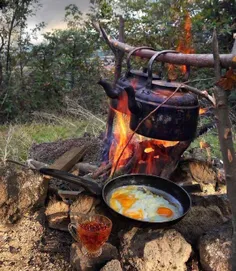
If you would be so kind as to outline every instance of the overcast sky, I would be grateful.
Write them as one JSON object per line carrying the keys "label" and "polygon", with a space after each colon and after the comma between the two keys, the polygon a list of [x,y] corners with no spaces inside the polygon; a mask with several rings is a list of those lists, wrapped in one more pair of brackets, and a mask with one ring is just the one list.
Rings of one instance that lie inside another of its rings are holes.
{"label": "overcast sky", "polygon": [[64,28],[65,26],[64,18],[65,10],[65,6],[69,5],[70,4],[76,4],[82,12],[87,12],[89,8],[89,0],[39,0],[40,4],[42,4],[42,6],[37,12],[36,10],[36,15],[33,17],[29,18],[28,23],[29,29],[33,28],[35,25],[41,22],[45,22],[47,25],[44,31],[44,32],[49,31],[56,28]]}

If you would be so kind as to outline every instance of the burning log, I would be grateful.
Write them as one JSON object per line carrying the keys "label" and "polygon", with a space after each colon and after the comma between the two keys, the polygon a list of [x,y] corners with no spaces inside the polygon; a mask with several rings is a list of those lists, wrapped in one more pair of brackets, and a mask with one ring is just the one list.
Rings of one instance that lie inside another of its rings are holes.
{"label": "burning log", "polygon": [[97,179],[98,177],[107,173],[110,172],[111,168],[112,168],[112,164],[110,163],[103,165],[102,166],[98,168],[98,170],[93,173],[91,177],[94,179]]}
{"label": "burning log", "polygon": [[183,141],[181,142],[180,142],[175,146],[171,148],[169,154],[171,158],[167,165],[164,166],[160,176],[164,178],[169,178],[171,174],[176,168],[183,152],[188,148],[191,143],[191,141]]}

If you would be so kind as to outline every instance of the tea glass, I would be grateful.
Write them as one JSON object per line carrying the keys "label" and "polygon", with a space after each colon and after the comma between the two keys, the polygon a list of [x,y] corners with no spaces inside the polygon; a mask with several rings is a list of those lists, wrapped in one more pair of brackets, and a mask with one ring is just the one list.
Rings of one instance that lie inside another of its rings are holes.
{"label": "tea glass", "polygon": [[85,255],[89,257],[99,257],[102,253],[102,247],[108,239],[111,232],[112,227],[112,223],[110,219],[105,216],[101,215],[92,215],[83,217],[68,225],[68,229],[73,238],[77,241],[81,243],[82,247],[81,251]]}

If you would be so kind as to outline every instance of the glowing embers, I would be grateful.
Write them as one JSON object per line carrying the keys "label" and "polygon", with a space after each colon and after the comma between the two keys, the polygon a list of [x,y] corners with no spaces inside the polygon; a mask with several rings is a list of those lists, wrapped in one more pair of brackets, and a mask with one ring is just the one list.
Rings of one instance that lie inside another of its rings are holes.
{"label": "glowing embers", "polygon": [[144,149],[145,154],[146,153],[150,153],[154,151],[155,150],[151,147]]}
{"label": "glowing embers", "polygon": [[152,139],[150,140],[144,137],[139,136],[139,140],[141,140],[141,141],[137,143],[135,150],[136,161],[133,168],[132,172],[135,173],[143,173],[155,175],[159,175],[160,173],[161,168],[167,163],[171,161],[170,149],[179,143],[176,141],[171,142],[169,141],[160,140],[156,140]]}

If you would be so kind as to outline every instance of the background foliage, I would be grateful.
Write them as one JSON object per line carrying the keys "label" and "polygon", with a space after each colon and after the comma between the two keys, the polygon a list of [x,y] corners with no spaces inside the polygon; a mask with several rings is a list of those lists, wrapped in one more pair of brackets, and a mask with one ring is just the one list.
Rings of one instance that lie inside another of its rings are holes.
{"label": "background foliage", "polygon": [[[65,20],[67,24],[67,28],[63,30],[54,30],[45,34],[43,42],[39,43],[33,43],[33,37],[37,35],[38,31],[44,27],[44,23],[38,25],[31,31],[27,30],[27,17],[33,16],[39,6],[38,0],[11,0],[0,2],[1,23],[0,28],[0,123],[15,120],[28,121],[33,111],[49,111],[61,113],[66,108],[65,99],[69,97],[96,114],[106,114],[106,100],[103,91],[96,83],[99,78],[111,75],[103,68],[101,60],[98,56],[98,50],[104,51],[108,49],[91,25],[92,19],[100,20],[106,27],[109,34],[116,38],[118,34],[119,15],[123,16],[125,20],[125,41],[132,45],[147,45],[159,49],[175,49],[184,35],[184,23],[187,15],[190,15],[192,22],[192,36],[191,45],[196,53],[211,53],[211,47],[212,31],[215,26],[219,33],[220,53],[230,53],[233,41],[232,34],[236,29],[236,0],[213,0],[209,1],[191,0],[166,1],[162,0],[151,1],[137,0],[91,0],[90,10],[86,17],[80,11],[76,5],[72,4],[65,8]],[[208,87],[212,84],[211,80],[202,81],[195,80],[199,78],[203,79],[212,78],[211,70],[200,70],[192,69],[191,74],[195,81],[196,86],[203,89]],[[235,98],[232,94],[231,101],[233,107]]]}

